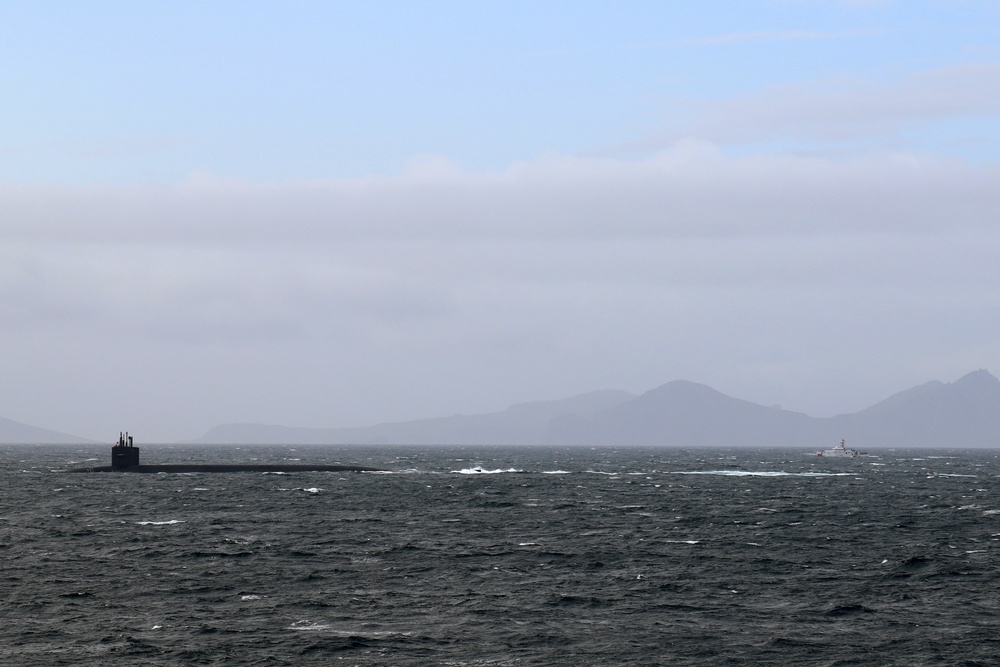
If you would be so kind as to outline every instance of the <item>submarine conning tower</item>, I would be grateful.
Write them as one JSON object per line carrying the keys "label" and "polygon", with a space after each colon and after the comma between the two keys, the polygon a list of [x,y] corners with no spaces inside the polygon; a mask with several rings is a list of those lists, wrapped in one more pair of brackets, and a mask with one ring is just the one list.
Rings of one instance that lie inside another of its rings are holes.
{"label": "submarine conning tower", "polygon": [[119,442],[112,449],[112,467],[116,469],[123,469],[139,466],[139,459],[140,449],[134,445],[132,436],[125,432],[120,432]]}

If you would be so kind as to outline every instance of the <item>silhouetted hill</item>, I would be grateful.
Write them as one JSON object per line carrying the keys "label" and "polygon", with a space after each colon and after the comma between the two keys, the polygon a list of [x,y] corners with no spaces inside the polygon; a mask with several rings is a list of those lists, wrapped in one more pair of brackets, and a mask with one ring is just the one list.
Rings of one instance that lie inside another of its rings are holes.
{"label": "silhouetted hill", "polygon": [[803,414],[759,405],[727,396],[705,385],[679,380],[661,386],[645,393],[633,400],[594,414],[590,435],[583,441],[572,442],[568,435],[562,437],[557,433],[549,433],[548,439],[553,443],[626,445],[630,444],[692,446],[701,445],[750,446],[768,446],[798,444],[810,436],[813,419]]}
{"label": "silhouetted hill", "polygon": [[704,385],[681,380],[671,382],[636,397],[623,391],[594,392],[563,400],[514,405],[505,411],[480,415],[446,417],[357,428],[311,429],[234,423],[217,427],[196,442],[265,444],[503,444],[702,446],[792,446],[818,449],[828,447],[845,437],[852,447],[992,447],[1000,445],[1000,381],[984,369],[967,375],[952,383],[930,382],[894,395],[858,413],[819,418],[730,397]]}
{"label": "silhouetted hill", "polygon": [[561,400],[517,404],[501,412],[476,415],[461,415],[353,428],[314,429],[253,424],[226,424],[214,428],[196,442],[203,443],[282,444],[540,444],[553,418],[576,416],[585,420],[596,412],[633,399],[635,395],[622,391],[605,390],[593,392]]}
{"label": "silhouetted hill", "polygon": [[32,426],[0,417],[0,443],[7,444],[67,444],[88,443],[93,441],[67,434]]}
{"label": "silhouetted hill", "polygon": [[986,370],[979,370],[966,375],[953,383],[930,382],[899,393],[858,413],[834,417],[830,421],[838,432],[858,445],[869,446],[902,446],[991,447],[1000,445],[1000,381]]}

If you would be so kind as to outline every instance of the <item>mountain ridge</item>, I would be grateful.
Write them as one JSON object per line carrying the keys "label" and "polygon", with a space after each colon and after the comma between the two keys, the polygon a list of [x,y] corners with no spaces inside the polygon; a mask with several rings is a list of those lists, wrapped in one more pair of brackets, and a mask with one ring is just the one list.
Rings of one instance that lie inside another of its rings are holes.
{"label": "mountain ridge", "polygon": [[33,426],[12,420],[0,417],[0,443],[5,444],[85,444],[95,442],[88,439],[48,429]]}
{"label": "mountain ridge", "polygon": [[288,444],[531,445],[646,446],[784,446],[823,447],[845,438],[857,447],[1000,447],[1000,381],[983,368],[949,383],[931,381],[897,393],[859,412],[819,418],[777,407],[767,407],[724,394],[708,386],[685,380],[674,380],[636,396],[624,391],[603,390],[558,400],[515,404],[502,411],[475,415],[458,415],[361,427],[317,429],[256,424],[225,424],[215,427],[193,443]]}
{"label": "mountain ridge", "polygon": [[[279,444],[548,445],[627,446],[788,446],[821,448],[846,438],[853,447],[1000,447],[1000,380],[982,368],[949,383],[935,380],[898,392],[858,412],[820,418],[731,397],[708,386],[686,380],[674,380],[637,395],[618,390],[599,390],[557,400],[516,403],[502,411],[475,415],[459,415],[347,428],[309,428],[247,423],[218,425],[188,444]],[[87,444],[93,440],[0,418],[0,444]]]}

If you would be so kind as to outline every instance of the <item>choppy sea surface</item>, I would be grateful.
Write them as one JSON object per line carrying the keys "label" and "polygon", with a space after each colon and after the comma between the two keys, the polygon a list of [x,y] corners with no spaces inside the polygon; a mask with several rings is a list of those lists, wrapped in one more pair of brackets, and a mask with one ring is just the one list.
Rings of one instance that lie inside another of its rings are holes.
{"label": "choppy sea surface", "polygon": [[110,447],[0,446],[0,665],[1000,665],[1000,451],[882,450],[862,459],[821,459],[799,450],[428,447],[216,447],[144,446],[146,463],[218,462],[351,463],[385,468],[387,473],[71,474],[59,469],[108,464]]}

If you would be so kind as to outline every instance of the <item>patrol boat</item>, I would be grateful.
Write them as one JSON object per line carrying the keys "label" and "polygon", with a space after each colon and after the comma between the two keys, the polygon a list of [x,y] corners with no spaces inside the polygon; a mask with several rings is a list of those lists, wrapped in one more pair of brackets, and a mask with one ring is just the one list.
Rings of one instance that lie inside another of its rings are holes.
{"label": "patrol boat", "polygon": [[839,444],[832,448],[824,450],[817,451],[815,455],[822,457],[829,457],[833,458],[840,457],[855,457],[866,454],[865,452],[859,452],[858,450],[846,447],[845,439],[842,439]]}

